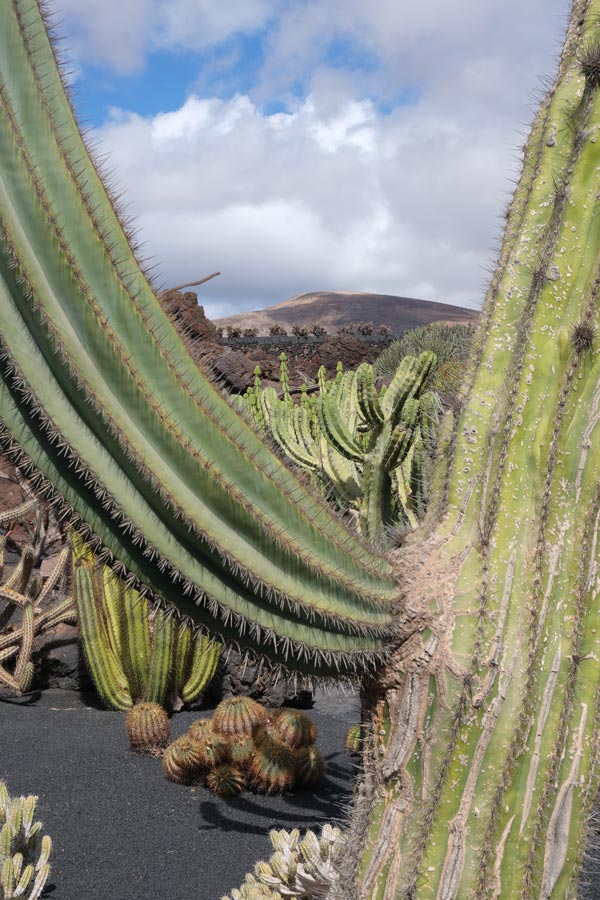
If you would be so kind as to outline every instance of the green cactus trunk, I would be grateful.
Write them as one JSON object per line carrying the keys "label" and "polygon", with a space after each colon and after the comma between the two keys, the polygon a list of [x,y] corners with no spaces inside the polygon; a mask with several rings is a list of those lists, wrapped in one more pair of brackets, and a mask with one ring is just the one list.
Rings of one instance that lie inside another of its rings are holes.
{"label": "green cactus trunk", "polygon": [[1,0],[0,5],[0,445],[28,474],[41,494],[48,496],[117,573],[128,576],[130,584],[173,606],[195,626],[278,666],[292,665],[310,675],[350,676],[368,671],[381,657],[394,630],[393,611],[398,596],[388,560],[365,547],[280,461],[197,368],[180,341],[134,257],[126,235],[84,145],[67,100],[36,0]]}
{"label": "green cactus trunk", "polygon": [[[421,623],[420,634],[403,647],[383,674],[364,688],[364,713],[368,737],[345,868],[355,879],[354,895],[361,900],[575,900],[586,839],[586,824],[599,783],[600,667],[599,566],[600,490],[600,356],[596,334],[600,280],[600,232],[597,219],[600,188],[600,1],[576,0],[558,75],[536,118],[524,158],[524,170],[511,206],[498,266],[485,305],[479,352],[468,396],[448,450],[448,475],[430,509],[426,523],[397,554],[395,565],[407,603]],[[585,79],[581,69],[589,59],[596,61]]]}

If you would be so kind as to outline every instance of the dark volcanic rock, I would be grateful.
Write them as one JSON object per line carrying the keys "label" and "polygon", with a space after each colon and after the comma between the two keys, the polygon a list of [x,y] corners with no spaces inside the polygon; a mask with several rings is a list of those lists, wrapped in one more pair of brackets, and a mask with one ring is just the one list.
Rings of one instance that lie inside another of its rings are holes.
{"label": "dark volcanic rock", "polygon": [[304,709],[310,709],[313,705],[313,692],[304,688],[300,680],[296,689],[292,682],[287,683],[281,677],[275,685],[275,677],[267,672],[258,673],[258,666],[250,664],[244,666],[241,656],[237,653],[231,652],[228,659],[223,663],[223,672],[220,683],[220,694],[218,700],[232,696],[242,695],[251,697],[270,707],[288,706]]}
{"label": "dark volcanic rock", "polygon": [[87,671],[80,650],[78,630],[77,626],[63,623],[40,637],[33,655],[33,659],[36,670],[35,689],[55,688],[84,692],[94,692],[94,685]]}

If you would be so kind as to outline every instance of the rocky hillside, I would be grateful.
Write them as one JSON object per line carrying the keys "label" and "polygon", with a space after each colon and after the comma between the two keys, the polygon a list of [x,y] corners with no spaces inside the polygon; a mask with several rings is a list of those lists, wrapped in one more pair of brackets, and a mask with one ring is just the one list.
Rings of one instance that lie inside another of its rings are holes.
{"label": "rocky hillside", "polygon": [[308,326],[317,323],[332,333],[353,323],[372,322],[375,330],[382,326],[388,326],[394,335],[436,321],[456,323],[466,323],[476,320],[478,313],[473,310],[441,303],[380,294],[332,291],[328,292],[314,292],[298,295],[281,303],[259,311],[246,312],[215,320],[214,324],[221,327],[256,328],[260,334],[268,334],[271,325],[280,325],[289,331],[295,325]]}

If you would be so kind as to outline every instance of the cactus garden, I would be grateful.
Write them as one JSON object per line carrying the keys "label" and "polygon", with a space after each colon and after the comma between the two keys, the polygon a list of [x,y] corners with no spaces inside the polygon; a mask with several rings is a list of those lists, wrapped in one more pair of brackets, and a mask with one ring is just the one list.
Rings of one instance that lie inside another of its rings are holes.
{"label": "cactus garden", "polygon": [[[151,831],[161,836],[165,871],[191,862],[171,857],[167,821],[196,822],[198,797],[206,814],[199,829],[235,830],[236,817],[254,809],[265,837],[277,808],[281,829],[271,829],[272,855],[229,890],[232,900],[254,897],[355,900],[572,900],[583,895],[600,781],[600,655],[598,553],[600,518],[600,358],[598,337],[600,150],[600,0],[573,0],[558,70],[536,114],[507,216],[502,244],[458,399],[444,411],[427,381],[435,360],[430,350],[403,355],[383,389],[368,363],[330,380],[322,372],[317,395],[292,402],[283,366],[280,397],[256,380],[240,407],[194,364],[144,273],[75,120],[40,5],[32,0],[0,0],[0,449],[17,468],[29,496],[0,520],[3,534],[28,517],[31,540],[0,587],[0,683],[12,694],[6,716],[22,715],[30,745],[43,748],[46,776],[72,789],[71,773],[95,767],[106,785],[101,809],[112,830],[121,829],[108,759],[90,741],[76,758],[32,721],[77,721],[84,742],[86,708],[26,708],[33,685],[32,647],[39,634],[77,615],[83,652],[101,702],[121,717],[123,756]],[[222,656],[234,652],[261,677],[320,688],[348,683],[360,691],[360,727],[338,718],[339,748],[359,761],[353,796],[321,808],[342,822],[315,833],[315,806],[303,819],[306,835],[280,821],[293,805],[316,804],[323,785],[330,790],[336,767],[316,744],[315,717],[290,708],[271,712],[243,696],[224,701],[207,721],[183,710],[203,695]],[[40,897],[47,880],[51,843],[34,820],[35,797],[10,798],[38,787],[0,786],[0,897]],[[35,549],[50,518],[68,529],[70,545],[43,576],[34,572]],[[143,870],[143,834],[118,832],[132,870]],[[197,871],[212,862],[189,852]]]}

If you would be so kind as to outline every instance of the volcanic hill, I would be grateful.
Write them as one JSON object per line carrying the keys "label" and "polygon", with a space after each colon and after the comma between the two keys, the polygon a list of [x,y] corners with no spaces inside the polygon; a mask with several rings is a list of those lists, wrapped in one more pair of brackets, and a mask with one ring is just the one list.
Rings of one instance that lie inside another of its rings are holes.
{"label": "volcanic hill", "polygon": [[332,333],[345,326],[362,322],[371,322],[376,330],[383,325],[389,326],[393,334],[400,334],[407,330],[436,321],[455,323],[469,323],[478,320],[478,311],[431,301],[426,301],[390,295],[340,291],[326,291],[299,294],[283,302],[261,310],[245,312],[214,320],[215,325],[225,327],[256,328],[260,334],[268,334],[271,325],[280,325],[289,331],[294,325],[307,326],[317,323]]}

